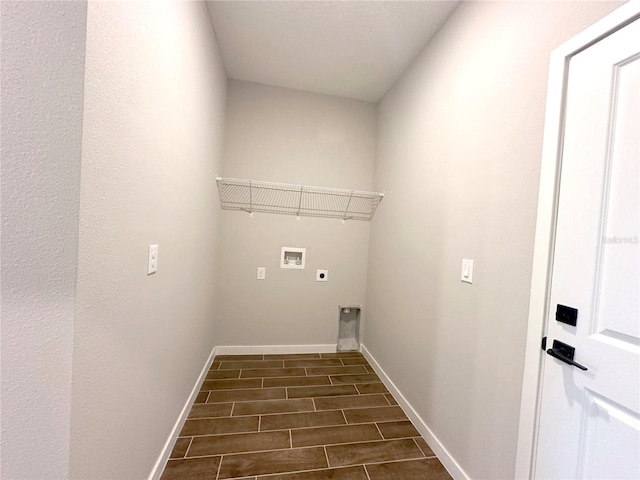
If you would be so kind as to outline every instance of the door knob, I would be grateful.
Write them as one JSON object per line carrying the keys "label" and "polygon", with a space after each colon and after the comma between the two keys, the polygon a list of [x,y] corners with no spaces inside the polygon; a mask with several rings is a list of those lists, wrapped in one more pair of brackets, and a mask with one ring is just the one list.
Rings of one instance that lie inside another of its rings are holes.
{"label": "door knob", "polygon": [[575,352],[575,348],[557,340],[553,340],[553,347],[547,350],[546,353],[551,356],[568,364],[576,367],[584,371],[588,371],[587,367],[586,367],[578,363],[573,360]]}

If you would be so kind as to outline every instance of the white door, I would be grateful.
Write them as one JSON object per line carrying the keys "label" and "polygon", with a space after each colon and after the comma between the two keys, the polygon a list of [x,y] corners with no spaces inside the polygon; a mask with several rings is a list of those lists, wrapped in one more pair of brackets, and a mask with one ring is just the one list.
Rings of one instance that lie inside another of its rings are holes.
{"label": "white door", "polygon": [[[636,20],[572,57],[569,64],[555,247],[553,259],[546,350],[553,349],[554,339],[575,348],[574,366],[548,354],[544,356],[541,408],[534,476],[540,479],[640,479],[640,228],[640,20]],[[564,357],[568,356],[558,347],[551,352]],[[558,304],[569,308],[560,307],[559,318],[567,323],[555,319]],[[571,325],[574,312],[577,308],[576,326]]]}

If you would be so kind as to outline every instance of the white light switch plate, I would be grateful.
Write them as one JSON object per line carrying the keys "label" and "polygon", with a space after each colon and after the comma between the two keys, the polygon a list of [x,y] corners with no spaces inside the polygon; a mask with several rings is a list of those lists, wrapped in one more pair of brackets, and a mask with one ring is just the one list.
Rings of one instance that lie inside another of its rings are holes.
{"label": "white light switch plate", "polygon": [[265,280],[266,276],[266,268],[264,267],[258,267],[257,270],[257,279],[260,280]]}
{"label": "white light switch plate", "polygon": [[474,261],[470,259],[463,259],[462,262],[461,281],[468,283],[473,283],[473,271]]}
{"label": "white light switch plate", "polygon": [[153,274],[157,272],[158,256],[158,245],[150,245],[148,253],[148,270],[147,274],[149,275]]}

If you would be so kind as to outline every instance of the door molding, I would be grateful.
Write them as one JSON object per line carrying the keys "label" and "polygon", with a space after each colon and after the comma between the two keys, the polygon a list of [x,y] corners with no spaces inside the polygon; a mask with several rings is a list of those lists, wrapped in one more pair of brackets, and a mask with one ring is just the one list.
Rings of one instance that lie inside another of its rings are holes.
{"label": "door molding", "polygon": [[569,60],[579,52],[640,17],[640,0],[632,0],[617,9],[590,27],[566,42],[551,53],[550,60],[539,192],[527,333],[516,460],[515,479],[532,479],[536,449],[544,358],[541,341],[546,331],[552,262],[555,237],[562,147],[564,134],[565,104]]}

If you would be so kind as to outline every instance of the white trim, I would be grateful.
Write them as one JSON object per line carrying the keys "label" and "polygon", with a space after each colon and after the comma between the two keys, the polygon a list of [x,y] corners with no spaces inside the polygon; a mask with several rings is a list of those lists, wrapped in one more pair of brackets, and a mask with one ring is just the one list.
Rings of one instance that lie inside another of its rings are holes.
{"label": "white trim", "polygon": [[449,473],[455,479],[470,479],[470,477],[456,461],[444,446],[438,439],[400,391],[391,380],[373,356],[363,344],[361,348],[362,353],[372,367],[405,413],[409,418]]}
{"label": "white trim", "polygon": [[548,298],[555,231],[558,187],[564,125],[564,104],[569,58],[640,16],[640,0],[632,0],[577,35],[552,52],[550,63],[539,193],[528,324],[516,460],[515,477],[519,479],[532,478],[536,448],[537,430],[544,356],[541,349],[541,340],[546,331]]}
{"label": "white trim", "polygon": [[216,355],[218,354],[217,349],[214,347],[207,360],[185,404],[182,409],[166,442],[149,476],[149,480],[159,480],[163,472],[181,430],[195,401],[197,396]]}
{"label": "white trim", "polygon": [[314,353],[332,353],[336,352],[337,344],[319,344],[317,345],[265,345],[243,346],[218,346],[216,349],[216,355],[230,355],[253,354],[291,354]]}

